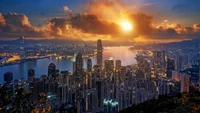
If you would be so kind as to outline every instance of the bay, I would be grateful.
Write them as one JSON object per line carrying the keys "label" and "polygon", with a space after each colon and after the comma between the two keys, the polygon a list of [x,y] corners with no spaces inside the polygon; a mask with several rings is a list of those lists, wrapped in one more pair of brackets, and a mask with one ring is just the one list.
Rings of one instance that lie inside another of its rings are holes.
{"label": "bay", "polygon": [[[57,66],[55,67],[61,71],[68,70],[68,71],[72,71],[72,66],[73,64],[71,60],[64,58],[60,59],[56,59],[55,57],[51,58],[47,58],[35,60],[27,61],[23,63],[12,65],[0,67],[0,81],[1,85],[3,83],[3,79],[4,73],[8,72],[9,71],[13,73],[13,80],[23,78],[26,80],[27,80],[28,70],[29,69],[31,68],[35,70],[35,77],[39,78],[41,75],[46,74],[47,76],[48,69],[48,65],[51,63],[53,63]],[[123,66],[134,64],[138,63],[137,62],[135,58],[136,56],[136,54],[128,49],[131,47],[125,46],[117,46],[115,47],[104,47],[103,56],[103,61],[109,59],[111,56],[115,62],[115,60],[121,60]],[[92,58],[91,57],[92,61],[93,65],[95,65],[97,63],[96,56]],[[88,67],[87,66],[87,60],[89,59],[84,59],[84,68]],[[104,66],[104,61],[103,64]]]}

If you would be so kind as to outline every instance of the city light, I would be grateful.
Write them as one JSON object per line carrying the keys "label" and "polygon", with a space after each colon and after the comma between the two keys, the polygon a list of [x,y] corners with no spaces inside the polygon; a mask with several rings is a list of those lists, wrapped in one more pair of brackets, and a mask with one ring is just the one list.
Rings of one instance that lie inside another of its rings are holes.
{"label": "city light", "polygon": [[148,113],[178,113],[200,113],[200,19],[200,0],[181,0],[177,1],[173,0],[73,0],[44,0],[41,2],[35,2],[35,0],[25,0],[15,1],[1,0],[0,5],[0,109],[0,113],[59,113]]}

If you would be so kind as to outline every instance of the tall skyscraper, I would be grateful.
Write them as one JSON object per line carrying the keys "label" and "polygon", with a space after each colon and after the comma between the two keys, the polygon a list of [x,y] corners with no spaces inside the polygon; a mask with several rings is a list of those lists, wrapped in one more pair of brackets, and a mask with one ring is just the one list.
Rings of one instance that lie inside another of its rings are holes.
{"label": "tall skyscraper", "polygon": [[172,71],[175,70],[175,60],[170,58],[168,58],[167,61],[167,68],[166,73],[168,78],[171,78],[172,76]]}
{"label": "tall skyscraper", "polygon": [[35,74],[35,72],[32,68],[28,70],[28,80],[29,82],[33,82]]}
{"label": "tall skyscraper", "polygon": [[49,63],[48,70],[48,76],[51,80],[52,78],[55,79],[56,77],[56,68],[55,64],[51,63],[50,65]]}
{"label": "tall skyscraper", "polygon": [[82,75],[83,71],[83,60],[82,55],[83,54],[79,53],[78,54],[76,57],[76,63],[75,67],[76,71],[75,69],[77,75],[80,77]]}
{"label": "tall skyscraper", "polygon": [[82,55],[83,54],[79,53],[78,54],[76,57],[76,62],[75,69],[76,69],[74,73],[75,81],[76,89],[75,96],[76,94],[76,99],[77,113],[78,113],[79,110],[80,112],[80,104],[82,97],[81,86],[81,82],[82,80],[81,79],[83,75],[83,60]]}
{"label": "tall skyscraper", "polygon": [[121,69],[121,60],[116,60],[116,69],[119,70]]}
{"label": "tall skyscraper", "polygon": [[153,51],[153,58],[154,64],[160,65],[161,63],[162,55],[161,51]]}
{"label": "tall skyscraper", "polygon": [[88,59],[87,64],[87,68],[88,72],[92,72],[92,60],[90,59]]}
{"label": "tall skyscraper", "polygon": [[114,62],[112,57],[110,57],[109,60],[105,60],[104,63],[105,67],[105,71],[113,71],[114,66]]}
{"label": "tall skyscraper", "polygon": [[4,75],[4,83],[5,83],[9,84],[13,82],[13,74],[10,72],[6,72]]}
{"label": "tall skyscraper", "polygon": [[103,55],[103,51],[102,42],[100,38],[97,42],[97,64],[101,66],[102,66]]}
{"label": "tall skyscraper", "polygon": [[97,89],[97,93],[98,105],[97,103],[98,107],[102,107],[102,102],[101,104],[102,100],[102,89],[103,91],[102,86],[102,82],[101,81],[97,81],[96,83]]}

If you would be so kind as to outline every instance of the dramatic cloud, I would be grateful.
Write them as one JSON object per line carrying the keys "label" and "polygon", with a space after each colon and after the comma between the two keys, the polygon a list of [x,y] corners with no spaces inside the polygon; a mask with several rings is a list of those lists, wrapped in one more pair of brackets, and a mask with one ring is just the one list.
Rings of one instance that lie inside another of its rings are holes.
{"label": "dramatic cloud", "polygon": [[64,35],[67,31],[67,24],[68,24],[67,20],[59,18],[54,18],[52,19],[47,22],[46,29],[46,33],[50,36],[60,36]]}
{"label": "dramatic cloud", "polygon": [[111,0],[107,1],[103,0],[97,0],[99,1],[94,1],[89,3],[87,6],[87,11],[89,14],[93,14],[99,16],[97,17],[103,18],[107,20],[114,21],[116,22],[120,20],[118,19],[122,19],[122,16],[125,16],[125,7],[121,2],[120,4],[119,0]]}
{"label": "dramatic cloud", "polygon": [[3,16],[0,13],[0,27],[1,25],[0,29],[1,37],[18,37],[22,35],[24,35],[28,37],[42,37],[43,35],[42,31],[39,30],[35,27],[31,25],[29,21],[27,16],[23,14],[11,13],[8,14]]}
{"label": "dramatic cloud", "polygon": [[199,30],[200,30],[200,24],[194,24],[193,28],[194,26],[194,29]]}
{"label": "dramatic cloud", "polygon": [[99,18],[95,15],[91,14],[78,14],[74,16],[70,19],[70,22],[73,28],[81,30],[83,32],[95,34],[101,34],[112,35],[117,33],[118,35],[120,27],[120,26],[113,22],[110,22]]}
{"label": "dramatic cloud", "polygon": [[148,35],[152,32],[153,28],[153,18],[150,16],[140,13],[138,14],[132,14],[131,13],[130,18],[134,26],[134,28],[135,32],[139,35]]}
{"label": "dramatic cloud", "polygon": [[5,24],[5,20],[2,14],[0,12],[0,26],[6,25]]}
{"label": "dramatic cloud", "polygon": [[180,40],[189,39],[198,38],[200,35],[199,24],[195,24],[191,27],[192,26],[184,27],[183,27],[179,24],[174,23],[170,23],[169,21],[164,20],[164,22],[159,26],[155,29],[154,30],[152,34],[154,35],[154,38],[161,39],[165,39],[165,40],[169,39]]}
{"label": "dramatic cloud", "polygon": [[[95,40],[99,38],[107,40],[116,41],[116,40],[121,41],[133,41],[138,40],[142,41],[155,40],[170,40],[177,39],[175,40],[192,39],[198,37],[200,33],[200,24],[195,24],[191,26],[184,27],[177,23],[173,23],[168,20],[164,20],[159,26],[155,26],[153,16],[142,13],[135,13],[134,11],[128,10],[128,8],[118,0],[112,0],[108,1],[102,0],[98,0],[100,1],[91,2],[87,4],[86,13],[72,13],[72,11],[69,7],[65,6],[62,7],[64,12],[65,16],[61,17],[54,17],[50,18],[42,28],[42,29],[34,26],[30,23],[27,16],[23,14],[11,13],[4,15],[0,14],[0,33],[1,33],[0,37],[17,37],[23,35],[27,37],[35,37],[58,38],[68,38],[88,40]],[[124,31],[122,28],[121,23],[126,21],[132,24],[133,28],[131,31]]]}

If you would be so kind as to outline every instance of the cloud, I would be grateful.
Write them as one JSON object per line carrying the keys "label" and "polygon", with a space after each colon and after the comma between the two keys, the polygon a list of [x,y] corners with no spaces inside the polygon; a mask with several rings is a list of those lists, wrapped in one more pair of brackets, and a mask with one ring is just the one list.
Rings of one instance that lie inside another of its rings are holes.
{"label": "cloud", "polygon": [[63,18],[53,18],[49,20],[46,25],[44,31],[45,31],[45,35],[51,38],[63,38],[67,39],[71,38],[76,39],[88,39],[93,34],[89,33],[85,33],[76,28],[73,28],[73,26],[70,21],[69,19]]}
{"label": "cloud", "polygon": [[68,6],[63,6],[63,8],[64,12],[68,13],[72,13],[72,9],[71,11]]}
{"label": "cloud", "polygon": [[163,24],[154,29],[153,33],[151,34],[155,37],[152,38],[160,39],[164,39],[166,40],[171,39],[175,39],[181,41],[179,40],[192,39],[199,37],[200,35],[200,24],[195,24],[192,26],[183,27],[179,24],[173,23],[168,22],[170,21],[166,21],[162,23]]}
{"label": "cloud", "polygon": [[0,12],[0,25],[4,25],[5,24],[5,20],[2,14]]}
{"label": "cloud", "polygon": [[52,36],[61,36],[65,33],[66,33],[67,28],[66,30],[67,20],[59,18],[52,18],[54,19],[49,20],[46,25],[45,30],[47,34],[47,35]]}
{"label": "cloud", "polygon": [[[108,40],[117,41],[115,40],[122,41],[132,41],[141,37],[145,39],[145,41],[150,40],[171,40],[176,38],[177,40],[190,39],[199,36],[200,32],[200,24],[196,24],[192,26],[183,27],[179,24],[175,23],[170,23],[170,21],[166,19],[163,21],[161,25],[157,26],[154,25],[153,16],[142,13],[134,13],[126,8],[127,7],[118,0],[107,1],[103,0],[100,0],[96,2],[92,2],[87,5],[87,13],[82,13],[74,14],[67,6],[63,6],[63,10],[66,16],[62,17],[54,17],[49,19],[43,27],[43,29],[34,26],[29,22],[28,17],[24,14],[10,13],[6,15],[2,15],[0,12],[0,29],[1,37],[17,37],[23,35],[27,37],[35,37],[58,38],[68,38],[88,40],[95,40],[101,38]],[[128,32],[123,31],[121,25],[120,25],[122,21],[127,21],[133,24],[133,30]]]}
{"label": "cloud", "polygon": [[119,28],[120,26],[113,22],[111,22],[104,20],[100,18],[95,15],[91,14],[78,14],[74,16],[70,19],[70,22],[73,28],[81,30],[83,32],[95,34],[101,34],[112,35],[116,33],[118,34],[119,32]]}
{"label": "cloud", "polygon": [[0,37],[17,37],[23,35],[27,36],[28,37],[42,37],[43,35],[42,31],[41,31],[35,27],[31,25],[29,21],[27,16],[23,14],[11,13],[6,14],[8,15],[1,15],[0,13],[0,33],[1,33]]}
{"label": "cloud", "polygon": [[153,29],[153,19],[152,17],[145,14],[139,13],[137,14],[131,14],[130,17],[129,17],[132,22],[134,26],[134,31],[135,31],[137,35],[147,35],[151,33]]}
{"label": "cloud", "polygon": [[199,30],[200,30],[200,24],[195,24],[193,25],[194,29]]}

